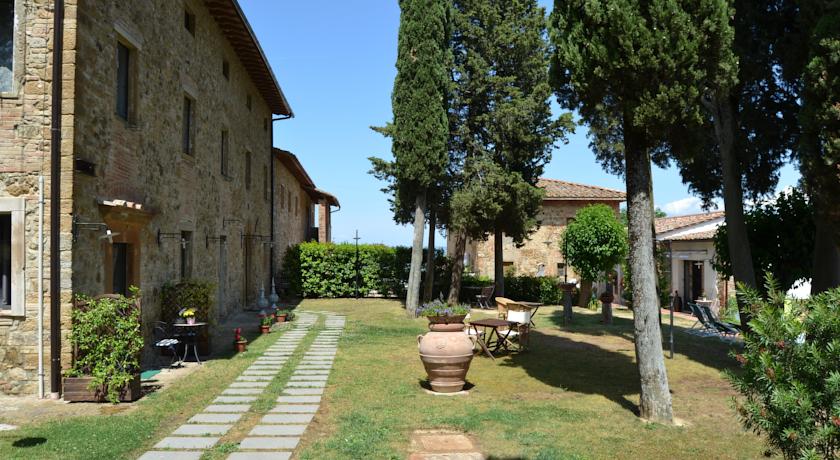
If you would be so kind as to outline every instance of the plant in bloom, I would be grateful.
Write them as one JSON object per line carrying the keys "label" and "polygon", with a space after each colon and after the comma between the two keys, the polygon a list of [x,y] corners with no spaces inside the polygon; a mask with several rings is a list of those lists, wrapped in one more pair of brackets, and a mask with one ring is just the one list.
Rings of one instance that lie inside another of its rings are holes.
{"label": "plant in bloom", "polygon": [[418,316],[428,317],[441,316],[439,317],[460,316],[465,315],[469,313],[469,307],[461,304],[452,305],[442,301],[443,300],[434,300],[434,301],[421,305],[418,309]]}
{"label": "plant in bloom", "polygon": [[182,318],[194,317],[196,312],[197,311],[193,308],[183,308],[179,310],[179,316],[184,317]]}

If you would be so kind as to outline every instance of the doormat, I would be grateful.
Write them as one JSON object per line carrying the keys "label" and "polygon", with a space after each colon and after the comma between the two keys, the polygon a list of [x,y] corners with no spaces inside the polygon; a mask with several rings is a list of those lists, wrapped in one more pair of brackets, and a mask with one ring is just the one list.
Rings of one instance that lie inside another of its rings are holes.
{"label": "doormat", "polygon": [[141,380],[143,380],[143,381],[152,379],[154,376],[161,372],[161,370],[159,369],[155,369],[151,370],[143,371],[140,375]]}

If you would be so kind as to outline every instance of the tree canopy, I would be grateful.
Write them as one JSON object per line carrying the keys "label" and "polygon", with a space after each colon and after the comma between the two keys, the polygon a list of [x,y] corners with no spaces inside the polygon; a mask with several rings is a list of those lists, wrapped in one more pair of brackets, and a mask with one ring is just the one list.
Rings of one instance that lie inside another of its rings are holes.
{"label": "tree canopy", "polygon": [[626,257],[628,249],[626,230],[617,217],[613,209],[603,204],[586,206],[577,212],[574,221],[568,224],[560,242],[560,247],[565,259],[583,279],[593,281],[600,280]]}

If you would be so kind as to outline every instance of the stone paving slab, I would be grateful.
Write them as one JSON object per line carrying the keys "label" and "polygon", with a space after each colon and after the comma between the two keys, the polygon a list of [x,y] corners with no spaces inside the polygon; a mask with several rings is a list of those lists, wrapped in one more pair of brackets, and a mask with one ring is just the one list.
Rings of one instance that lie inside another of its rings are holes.
{"label": "stone paving slab", "polygon": [[222,395],[249,395],[260,394],[264,391],[262,389],[248,388],[230,388],[222,391]]}
{"label": "stone paving slab", "polygon": [[322,381],[289,381],[286,386],[289,387],[325,387],[326,382]]}
{"label": "stone paving slab", "polygon": [[235,452],[230,454],[227,458],[227,460],[287,460],[291,458],[291,452],[285,452],[279,451],[277,452]]}
{"label": "stone paving slab", "polygon": [[233,424],[215,424],[211,425],[193,424],[188,424],[181,426],[174,431],[172,435],[187,436],[223,435],[224,435],[232,428]]}
{"label": "stone paving slab", "polygon": [[321,402],[321,396],[311,395],[313,396],[280,396],[275,400],[279,403],[283,403],[296,404],[304,403],[316,404]]}
{"label": "stone paving slab", "polygon": [[311,422],[314,416],[313,414],[268,414],[263,416],[260,422],[262,424],[305,424]]}
{"label": "stone paving slab", "polygon": [[294,374],[297,375],[327,375],[331,372],[328,370],[296,370]]}
{"label": "stone paving slab", "polygon": [[283,391],[284,394],[291,395],[322,395],[324,390],[323,388],[285,388]]}
{"label": "stone paving slab", "polygon": [[294,425],[257,425],[250,431],[249,436],[299,436],[303,434],[307,427],[307,425],[296,424]]}
{"label": "stone paving slab", "polygon": [[200,451],[148,451],[141,456],[138,460],[199,460],[204,452]]}
{"label": "stone paving slab", "polygon": [[241,374],[244,375],[256,375],[271,376],[275,376],[277,373],[277,371],[267,370],[247,370],[247,369]]}
{"label": "stone paving slab", "polygon": [[246,404],[211,404],[205,408],[203,412],[212,413],[245,413],[250,409],[250,405]]}
{"label": "stone paving slab", "polygon": [[311,413],[313,414],[317,412],[319,405],[295,405],[279,404],[269,411],[275,413]]}
{"label": "stone paving slab", "polygon": [[316,369],[327,370],[332,368],[332,366],[330,365],[305,364],[300,364],[297,369],[309,370]]}
{"label": "stone paving slab", "polygon": [[212,413],[201,413],[192,417],[187,421],[190,423],[216,423],[225,424],[238,422],[242,415],[243,414],[234,414]]}
{"label": "stone paving slab", "polygon": [[262,364],[253,364],[247,369],[250,370],[280,370],[284,367],[282,365]]}
{"label": "stone paving slab", "polygon": [[193,449],[207,449],[212,447],[217,443],[220,438],[218,437],[166,437],[156,444],[154,448],[182,449],[186,450]]}
{"label": "stone paving slab", "polygon": [[212,403],[225,403],[229,404],[234,403],[234,404],[239,403],[249,403],[253,402],[257,400],[257,396],[218,396]]}
{"label": "stone paving slab", "polygon": [[268,386],[270,382],[232,382],[229,387],[232,388],[264,388]]}
{"label": "stone paving slab", "polygon": [[297,445],[299,441],[299,437],[245,437],[240,444],[240,449],[267,450],[290,449],[294,449]]}
{"label": "stone paving slab", "polygon": [[329,376],[325,375],[292,375],[290,378],[291,381],[327,381]]}
{"label": "stone paving slab", "polygon": [[242,375],[238,377],[237,376],[236,381],[271,381],[275,378],[273,376],[265,375]]}

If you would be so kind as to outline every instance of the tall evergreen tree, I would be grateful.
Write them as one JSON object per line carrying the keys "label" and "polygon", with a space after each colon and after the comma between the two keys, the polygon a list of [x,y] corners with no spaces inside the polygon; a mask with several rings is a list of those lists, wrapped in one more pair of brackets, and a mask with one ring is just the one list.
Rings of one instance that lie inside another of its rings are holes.
{"label": "tall evergreen tree", "polygon": [[608,170],[625,174],[628,199],[630,270],[633,281],[635,348],[641,383],[640,416],[653,421],[671,423],[673,419],[671,400],[662,351],[661,332],[658,323],[659,306],[656,290],[656,272],[653,249],[653,208],[651,162],[667,163],[672,149],[673,135],[700,129],[704,119],[700,109],[700,87],[711,78],[720,78],[719,66],[731,65],[719,51],[730,48],[731,34],[719,24],[728,19],[730,12],[727,2],[718,0],[699,0],[689,3],[676,0],[556,0],[551,19],[551,36],[556,49],[552,64],[553,83],[561,105],[578,111],[589,128],[594,152]]}
{"label": "tall evergreen tree", "polygon": [[[455,0],[453,17],[454,87],[450,118],[453,128],[453,141],[449,147],[461,161],[463,187],[453,197],[453,227],[456,237],[456,261],[463,259],[464,235],[483,238],[491,231],[495,234],[496,295],[504,295],[501,237],[508,236],[519,244],[535,229],[543,192],[535,186],[556,141],[563,138],[566,129],[571,129],[570,116],[552,119],[549,99],[551,94],[547,70],[550,56],[547,43],[545,11],[533,0],[513,0],[502,2],[487,0]],[[457,291],[460,272],[454,270],[451,294]],[[464,215],[466,208],[476,211],[483,206],[478,215]],[[488,193],[494,197],[491,205]]]}
{"label": "tall evergreen tree", "polygon": [[397,72],[392,95],[393,125],[382,130],[392,138],[393,164],[373,158],[374,173],[393,177],[395,219],[399,221],[409,202],[413,205],[413,220],[414,232],[406,304],[407,311],[412,315],[419,304],[423,249],[423,239],[429,190],[445,173],[448,162],[447,143],[449,129],[446,108],[449,81],[448,26],[449,1],[444,0],[399,0],[401,12],[398,40]]}

